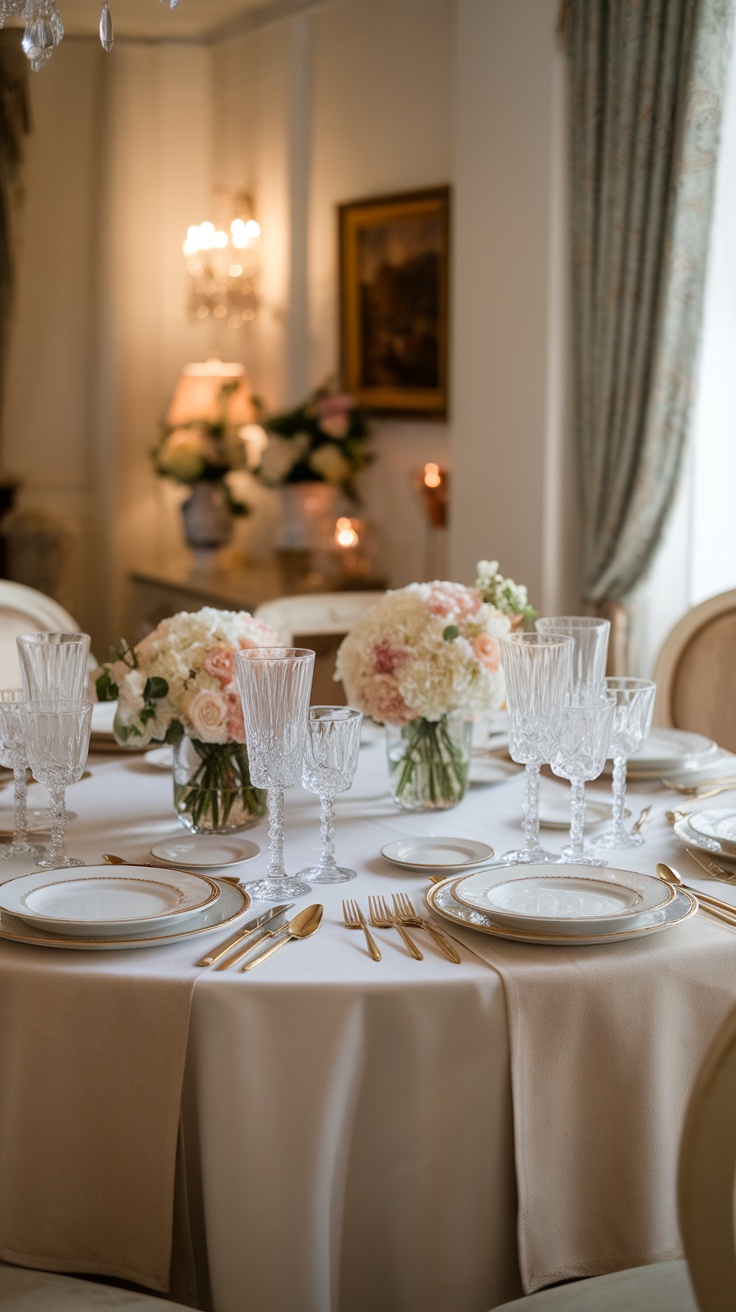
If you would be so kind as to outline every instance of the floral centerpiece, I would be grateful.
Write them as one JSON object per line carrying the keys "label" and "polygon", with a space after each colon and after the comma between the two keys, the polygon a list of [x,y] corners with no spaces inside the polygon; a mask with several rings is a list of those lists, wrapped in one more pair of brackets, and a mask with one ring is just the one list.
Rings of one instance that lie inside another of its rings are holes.
{"label": "floral centerpiece", "polygon": [[100,701],[118,700],[113,729],[116,740],[124,745],[141,748],[155,742],[174,745],[174,794],[176,811],[183,824],[194,832],[229,831],[255,824],[265,812],[265,794],[251,786],[241,701],[236,680],[235,651],[248,647],[283,645],[272,627],[246,613],[204,608],[195,613],[181,612],[162,622],[133,648],[125,642],[97,674],[97,694]]}
{"label": "floral centerpiece", "polygon": [[232,471],[245,468],[246,462],[245,446],[236,428],[227,417],[228,397],[237,386],[237,382],[224,382],[220,390],[220,414],[216,417],[193,418],[184,422],[164,425],[160,438],[151,454],[156,473],[188,486],[203,482],[220,484],[225,492],[230,511],[234,514],[248,514],[248,508],[243,502],[234,498],[227,482],[227,475]]}
{"label": "floral centerpiece", "polygon": [[439,581],[412,585],[388,593],[360,619],[340,646],[335,675],[343,681],[350,703],[388,728],[389,762],[395,801],[405,809],[446,809],[461,800],[467,787],[473,715],[497,709],[504,703],[504,686],[499,639],[511,630],[510,619],[484,600],[479,590],[459,584]]}
{"label": "floral centerpiece", "polygon": [[313,392],[293,409],[262,419],[269,440],[260,454],[254,473],[269,488],[302,483],[321,483],[340,488],[352,501],[359,502],[355,476],[370,463],[373,457],[368,448],[369,431],[366,415],[351,396],[326,384]]}

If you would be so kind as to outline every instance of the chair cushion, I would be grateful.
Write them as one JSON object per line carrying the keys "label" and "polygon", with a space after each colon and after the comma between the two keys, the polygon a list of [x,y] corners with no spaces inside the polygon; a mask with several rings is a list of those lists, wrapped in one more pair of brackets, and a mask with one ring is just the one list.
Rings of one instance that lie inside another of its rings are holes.
{"label": "chair cushion", "polygon": [[496,1307],[493,1312],[640,1312],[695,1312],[699,1312],[685,1261],[672,1261],[623,1271],[552,1288]]}
{"label": "chair cushion", "polygon": [[13,1266],[0,1262],[0,1307],[3,1312],[81,1312],[85,1310],[106,1312],[110,1309],[124,1309],[128,1312],[186,1312],[182,1306],[156,1296],[134,1292],[77,1278]]}

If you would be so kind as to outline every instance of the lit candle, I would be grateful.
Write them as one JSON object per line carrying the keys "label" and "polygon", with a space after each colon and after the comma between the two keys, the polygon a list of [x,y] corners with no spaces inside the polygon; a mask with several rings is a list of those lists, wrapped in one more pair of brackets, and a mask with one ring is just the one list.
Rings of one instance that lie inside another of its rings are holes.
{"label": "lit candle", "polygon": [[440,487],[443,481],[443,476],[441,471],[439,465],[433,462],[427,462],[424,467],[424,483],[427,488],[434,489]]}
{"label": "lit candle", "polygon": [[334,532],[333,539],[336,546],[347,551],[355,549],[359,543],[358,522],[347,517],[341,517],[337,520]]}

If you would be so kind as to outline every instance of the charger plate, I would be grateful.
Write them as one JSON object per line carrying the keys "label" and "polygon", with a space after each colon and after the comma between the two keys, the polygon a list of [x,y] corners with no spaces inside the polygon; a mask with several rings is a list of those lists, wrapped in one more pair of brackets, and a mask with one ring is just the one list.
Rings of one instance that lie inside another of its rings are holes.
{"label": "charger plate", "polygon": [[471,909],[458,902],[452,892],[453,876],[433,886],[424,894],[428,907],[443,919],[490,936],[506,940],[543,946],[570,946],[607,945],[642,938],[682,923],[694,915],[698,908],[698,901],[688,890],[678,889],[675,896],[667,906],[642,917],[633,928],[588,936],[570,936],[561,932],[546,934],[519,931],[497,924],[486,914]]}
{"label": "charger plate", "polygon": [[16,917],[4,911],[0,917],[0,938],[35,946],[84,951],[106,951],[163,946],[180,942],[226,926],[241,916],[251,905],[251,896],[238,885],[222,882],[218,899],[181,927],[172,926],[170,932],[146,932],[134,936],[102,937],[95,939],[64,936],[35,929]]}
{"label": "charger plate", "polygon": [[564,933],[571,938],[629,928],[643,915],[661,909],[674,899],[674,887],[657,878],[632,871],[609,869],[599,871],[586,865],[552,865],[518,864],[472,872],[455,881],[451,892],[458,902],[490,916],[495,924],[502,924],[519,931],[538,933]]}
{"label": "charger plate", "polygon": [[220,886],[211,879],[186,871],[156,871],[146,867],[126,866],[117,870],[104,865],[69,869],[35,871],[7,881],[0,888],[0,909],[44,931],[83,937],[119,936],[167,928],[184,922],[220,897]]}

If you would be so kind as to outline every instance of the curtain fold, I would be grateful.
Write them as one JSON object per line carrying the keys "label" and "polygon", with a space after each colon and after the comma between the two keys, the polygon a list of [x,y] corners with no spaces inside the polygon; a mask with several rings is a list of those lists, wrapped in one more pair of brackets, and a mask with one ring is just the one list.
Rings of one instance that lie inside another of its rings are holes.
{"label": "curtain fold", "polygon": [[719,135],[733,28],[733,0],[566,0],[565,17],[569,46],[575,427],[582,513],[583,596],[592,605],[623,600],[642,579],[652,560],[674,496],[686,440],[696,368]]}
{"label": "curtain fold", "polygon": [[25,136],[32,130],[28,89],[28,62],[22,51],[19,29],[0,30],[0,414],[4,398],[5,374],[15,292],[19,237],[19,225],[22,200],[22,171]]}

